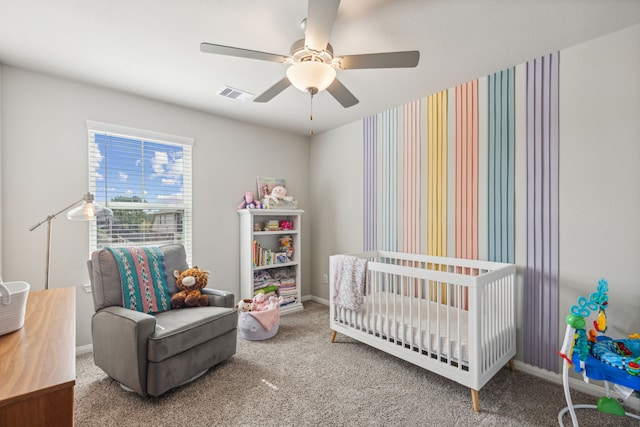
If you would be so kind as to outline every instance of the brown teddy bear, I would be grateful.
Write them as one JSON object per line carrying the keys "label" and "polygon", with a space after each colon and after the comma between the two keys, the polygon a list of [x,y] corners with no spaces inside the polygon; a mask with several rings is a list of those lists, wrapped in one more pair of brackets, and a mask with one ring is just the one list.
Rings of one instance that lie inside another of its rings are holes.
{"label": "brown teddy bear", "polygon": [[207,286],[209,272],[201,270],[196,266],[180,272],[174,269],[174,276],[176,279],[176,286],[178,290],[171,298],[171,304],[172,308],[208,306],[208,296],[201,293],[201,290]]}

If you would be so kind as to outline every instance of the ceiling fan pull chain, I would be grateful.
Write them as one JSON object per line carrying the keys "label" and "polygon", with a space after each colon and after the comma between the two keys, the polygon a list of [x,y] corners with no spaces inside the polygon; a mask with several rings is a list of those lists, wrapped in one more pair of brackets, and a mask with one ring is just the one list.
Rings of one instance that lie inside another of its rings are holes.
{"label": "ceiling fan pull chain", "polygon": [[314,133],[313,128],[313,95],[314,95],[313,91],[309,91],[310,97],[310,117],[309,115],[310,121],[310,131],[309,133],[311,137]]}

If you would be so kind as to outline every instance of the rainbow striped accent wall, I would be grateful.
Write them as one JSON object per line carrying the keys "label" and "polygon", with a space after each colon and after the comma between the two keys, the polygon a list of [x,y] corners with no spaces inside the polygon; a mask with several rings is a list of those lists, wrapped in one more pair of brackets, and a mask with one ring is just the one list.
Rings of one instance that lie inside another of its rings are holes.
{"label": "rainbow striped accent wall", "polygon": [[426,253],[430,255],[447,256],[447,145],[448,141],[447,122],[448,102],[447,91],[442,91],[427,98],[427,185],[426,197],[427,201],[427,232],[426,236],[427,248]]}
{"label": "rainbow striped accent wall", "polygon": [[455,258],[478,259],[478,82],[475,80],[465,84],[455,87],[455,224]]}
{"label": "rainbow striped accent wall", "polygon": [[402,185],[402,251],[406,253],[420,253],[421,231],[420,221],[421,217],[421,148],[422,144],[420,132],[420,100],[403,105],[403,152]]}
{"label": "rainbow striped accent wall", "polygon": [[375,250],[377,246],[377,175],[377,116],[371,116],[363,119],[363,133],[364,137],[363,148],[364,157],[363,162],[364,179],[363,202],[363,222],[364,226],[363,235],[363,247],[364,251]]}
{"label": "rainbow striped accent wall", "polygon": [[558,156],[559,152],[558,123],[558,83],[559,75],[558,52],[526,63],[526,164],[527,187],[526,193],[527,211],[525,286],[525,362],[552,371],[557,371],[559,363],[556,351],[559,347],[558,334],[559,321],[557,313],[559,292],[558,273],[559,229],[558,190]]}
{"label": "rainbow striped accent wall", "polygon": [[488,115],[488,260],[499,262],[515,263],[515,217],[514,213],[515,205],[515,116],[514,93],[514,69],[512,68],[488,76],[487,105]]}
{"label": "rainbow striped accent wall", "polygon": [[[510,68],[364,119],[364,243],[364,250],[376,249],[473,259],[486,256],[491,261],[516,263],[516,234],[526,239],[527,255],[519,264],[525,264],[526,331],[525,360],[529,364],[551,370],[557,370],[558,290],[558,236],[557,169],[558,53],[526,63],[526,87],[524,99],[516,99],[516,68]],[[523,168],[526,179],[526,212],[526,230],[516,230],[516,168]],[[526,114],[526,147],[516,147],[516,113]],[[516,164],[516,149],[526,150],[526,162]]]}
{"label": "rainbow striped accent wall", "polygon": [[381,245],[380,249],[391,251],[396,251],[399,249],[398,242],[398,223],[399,219],[398,214],[399,205],[398,186],[398,175],[399,171],[398,158],[398,129],[400,125],[398,122],[398,113],[396,109],[392,109],[385,112],[380,115],[381,123],[381,133],[380,137],[381,143],[381,158],[380,179],[381,185],[380,192],[381,198],[380,202],[381,212],[380,225],[381,231]]}

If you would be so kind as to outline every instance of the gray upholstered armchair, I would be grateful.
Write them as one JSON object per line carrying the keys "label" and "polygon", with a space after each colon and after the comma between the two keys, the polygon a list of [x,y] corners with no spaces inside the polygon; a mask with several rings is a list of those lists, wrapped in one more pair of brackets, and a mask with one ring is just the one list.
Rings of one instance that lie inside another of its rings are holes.
{"label": "gray upholstered armchair", "polygon": [[[209,296],[209,306],[172,309],[152,314],[125,308],[120,266],[111,250],[103,249],[93,253],[88,263],[95,309],[92,321],[93,352],[95,364],[126,388],[143,395],[158,396],[175,387],[196,378],[210,368],[235,354],[237,338],[237,315],[234,309],[234,293],[206,288],[201,291]],[[164,263],[169,294],[177,292],[173,270],[183,271],[188,268],[185,251],[183,245],[167,245],[159,247]]]}

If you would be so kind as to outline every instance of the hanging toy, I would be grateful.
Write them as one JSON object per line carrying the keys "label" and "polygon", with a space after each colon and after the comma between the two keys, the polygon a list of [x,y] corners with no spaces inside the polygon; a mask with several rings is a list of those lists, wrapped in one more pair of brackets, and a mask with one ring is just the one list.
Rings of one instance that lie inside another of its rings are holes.
{"label": "hanging toy", "polygon": [[601,308],[598,315],[596,320],[593,321],[595,330],[601,333],[602,333],[606,332],[607,328],[607,324],[605,311]]}
{"label": "hanging toy", "polygon": [[584,329],[580,329],[576,331],[578,336],[575,342],[575,348],[579,355],[580,360],[584,362],[587,358],[589,354],[589,348],[587,342],[586,333]]}

